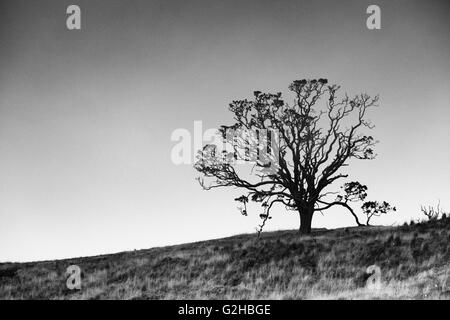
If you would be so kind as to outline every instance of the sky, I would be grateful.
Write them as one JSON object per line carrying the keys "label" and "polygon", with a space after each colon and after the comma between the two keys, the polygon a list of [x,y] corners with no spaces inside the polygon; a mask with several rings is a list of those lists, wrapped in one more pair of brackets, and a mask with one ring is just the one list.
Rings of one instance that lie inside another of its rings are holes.
{"label": "sky", "polygon": [[[340,85],[350,96],[362,92],[380,95],[380,107],[371,111],[369,117],[376,126],[372,134],[379,141],[376,160],[355,162],[347,171],[353,179],[368,185],[369,199],[388,201],[397,207],[397,213],[373,221],[377,224],[394,225],[421,218],[420,205],[435,204],[440,200],[442,207],[450,211],[450,149],[450,57],[449,28],[450,4],[447,0],[414,1],[318,1],[152,0],[42,1],[2,0],[0,4],[0,261],[29,261],[86,256],[196,241],[254,232],[259,220],[256,209],[247,217],[241,216],[233,199],[242,193],[233,189],[202,190],[195,179],[198,175],[191,165],[175,165],[171,159],[171,151],[176,144],[170,137],[175,129],[184,128],[193,133],[195,121],[202,121],[204,130],[233,122],[227,107],[232,100],[250,98],[255,90],[287,93],[289,83],[297,79],[322,77]],[[313,227],[331,228],[355,225],[350,213],[337,208],[314,216]],[[279,208],[265,230],[296,229],[299,223],[298,214]],[[71,3],[81,7],[81,30],[68,30],[66,9]],[[371,3],[381,7],[381,30],[368,30],[366,9]]]}

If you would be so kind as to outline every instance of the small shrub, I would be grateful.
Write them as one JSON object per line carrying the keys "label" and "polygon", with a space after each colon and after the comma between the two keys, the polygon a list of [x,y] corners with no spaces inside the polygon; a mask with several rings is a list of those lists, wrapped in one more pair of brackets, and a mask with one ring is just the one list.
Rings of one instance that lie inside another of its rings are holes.
{"label": "small shrub", "polygon": [[441,210],[440,205],[440,201],[439,201],[436,207],[436,208],[432,206],[424,207],[426,206],[421,206],[421,210],[423,214],[427,217],[429,221],[435,221],[439,219],[439,216],[443,217],[445,215],[446,217],[446,213]]}

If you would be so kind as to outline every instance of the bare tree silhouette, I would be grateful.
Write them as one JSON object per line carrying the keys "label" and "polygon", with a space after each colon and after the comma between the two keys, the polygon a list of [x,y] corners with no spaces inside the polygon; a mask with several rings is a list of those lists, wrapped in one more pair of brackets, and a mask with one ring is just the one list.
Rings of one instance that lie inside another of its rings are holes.
{"label": "bare tree silhouette", "polygon": [[439,200],[436,208],[435,208],[432,206],[430,206],[426,207],[422,205],[421,208],[421,212],[431,221],[438,220],[439,218],[439,216],[447,216],[447,213],[441,210],[440,204],[440,200]]}
{"label": "bare tree silhouette", "polygon": [[[241,213],[247,216],[247,204],[250,200],[260,204],[263,210],[260,216],[262,220],[259,231],[263,228],[267,220],[271,219],[270,212],[275,204],[282,204],[289,210],[298,211],[300,219],[299,233],[306,234],[311,233],[311,224],[314,213],[338,206],[348,209],[354,216],[358,225],[362,225],[348,203],[356,197],[361,200],[361,185],[354,184],[347,191],[347,197],[339,196],[328,188],[339,179],[347,178],[348,174],[339,171],[348,165],[351,159],[369,160],[375,157],[373,147],[376,142],[372,136],[363,134],[362,130],[373,129],[373,125],[366,119],[367,109],[377,105],[378,96],[372,97],[364,93],[351,98],[346,94],[338,98],[339,85],[329,85],[327,80],[322,78],[317,80],[296,80],[288,87],[294,96],[292,105],[283,101],[281,93],[272,94],[255,91],[253,100],[235,100],[228,106],[236,122],[230,126],[221,126],[219,132],[222,136],[225,149],[218,153],[216,146],[209,145],[199,152],[195,167],[203,175],[197,179],[205,190],[220,187],[237,187],[245,190],[245,194],[235,199],[242,204]],[[252,162],[253,166],[237,166],[237,160]],[[268,130],[277,134],[265,134]],[[231,144],[231,152],[226,151]],[[334,200],[329,200],[334,195]]]}

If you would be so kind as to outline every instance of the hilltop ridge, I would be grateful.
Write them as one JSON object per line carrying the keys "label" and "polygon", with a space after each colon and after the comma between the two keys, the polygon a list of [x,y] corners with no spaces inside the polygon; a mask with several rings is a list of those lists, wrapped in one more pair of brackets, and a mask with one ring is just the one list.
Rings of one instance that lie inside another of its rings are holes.
{"label": "hilltop ridge", "polygon": [[[450,218],[438,220],[396,227],[358,227],[329,230],[324,229],[314,230],[311,236],[299,236],[297,232],[292,230],[262,233],[259,239],[253,234],[238,235],[225,238],[185,244],[90,257],[26,263],[0,263],[0,299],[343,299],[450,299],[450,293],[450,245]],[[66,268],[70,265],[78,265],[81,269],[82,290],[69,290],[66,286]],[[381,271],[381,289],[371,290],[365,287],[368,276],[365,272],[369,265],[377,265]]]}

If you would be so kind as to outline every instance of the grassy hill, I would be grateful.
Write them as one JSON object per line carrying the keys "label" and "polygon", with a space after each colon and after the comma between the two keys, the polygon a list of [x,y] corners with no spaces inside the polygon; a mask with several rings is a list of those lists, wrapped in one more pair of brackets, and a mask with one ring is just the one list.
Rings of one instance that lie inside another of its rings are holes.
{"label": "grassy hill", "polygon": [[[450,278],[450,218],[399,227],[370,227],[329,230],[315,230],[311,236],[300,237],[295,231],[264,232],[259,240],[254,234],[241,235],[222,239],[92,257],[29,263],[10,263],[0,264],[0,298],[5,299],[208,299],[388,299],[449,299]],[[66,268],[74,263],[83,270],[81,291],[66,289]],[[382,287],[378,290],[365,289],[366,267],[377,264],[381,269]]]}

